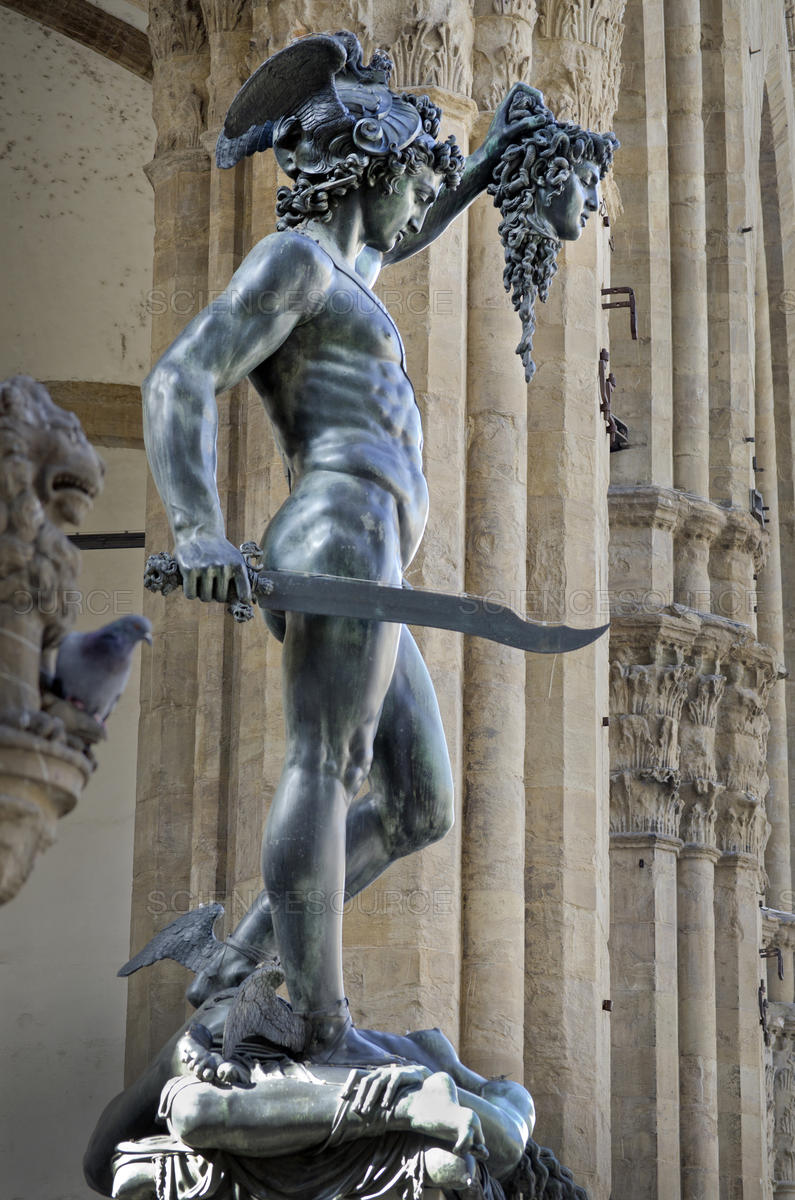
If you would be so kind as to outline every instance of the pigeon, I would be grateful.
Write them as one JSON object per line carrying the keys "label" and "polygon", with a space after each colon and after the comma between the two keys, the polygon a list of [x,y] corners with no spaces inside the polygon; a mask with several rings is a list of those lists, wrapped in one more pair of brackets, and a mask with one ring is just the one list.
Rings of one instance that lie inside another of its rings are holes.
{"label": "pigeon", "polygon": [[53,690],[64,699],[86,712],[103,724],[116,705],[126,685],[132,667],[132,654],[138,642],[145,641],[152,645],[151,622],[141,615],[126,615],[97,630],[85,633],[72,632],[63,639],[58,649],[54,675]]}

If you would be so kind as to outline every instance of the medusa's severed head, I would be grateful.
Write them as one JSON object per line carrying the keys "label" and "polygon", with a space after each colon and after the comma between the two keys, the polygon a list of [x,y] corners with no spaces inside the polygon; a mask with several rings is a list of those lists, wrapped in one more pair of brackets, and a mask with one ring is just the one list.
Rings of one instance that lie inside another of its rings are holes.
{"label": "medusa's severed head", "polygon": [[516,96],[510,115],[534,117],[535,128],[505,151],[488,189],[503,218],[499,228],[505,255],[504,284],[523,323],[523,335],[516,352],[521,355],[528,382],[536,371],[532,359],[532,336],[535,328],[534,307],[536,296],[545,302],[557,265],[556,261],[562,240],[578,239],[591,212],[597,211],[599,201],[598,186],[610,168],[618,142],[613,133],[595,133],[570,122],[558,121],[544,103],[541,93],[531,89]]}
{"label": "medusa's severed head", "polygon": [[251,153],[272,147],[281,169],[295,181],[292,188],[280,188],[277,199],[278,228],[285,229],[309,218],[328,219],[342,195],[363,185],[380,187],[388,195],[403,176],[416,174],[426,164],[450,187],[456,187],[465,162],[452,136],[444,143],[437,142],[441,110],[426,97],[395,94],[388,85],[392,62],[378,50],[368,66],[363,66],[361,45],[351,32],[305,36],[267,60],[244,85],[230,107],[216,148],[217,165],[229,168]]}

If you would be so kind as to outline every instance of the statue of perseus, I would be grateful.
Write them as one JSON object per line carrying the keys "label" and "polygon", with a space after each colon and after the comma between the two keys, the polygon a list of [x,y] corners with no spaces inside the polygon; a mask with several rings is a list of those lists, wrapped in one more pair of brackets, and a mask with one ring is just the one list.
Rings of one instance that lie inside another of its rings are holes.
{"label": "statue of perseus", "polygon": [[[195,318],[158,361],[143,386],[146,452],[174,534],[176,562],[187,598],[246,604],[251,598],[251,575],[243,555],[227,540],[215,479],[216,395],[247,377],[262,398],[287,467],[291,493],[267,527],[261,546],[261,565],[274,574],[362,581],[399,589],[425,529],[429,495],[422,468],[422,429],[398,328],[372,288],[381,269],[426,247],[481,193],[491,188],[511,229],[505,248],[520,254],[509,282],[520,299],[538,277],[521,234],[528,217],[536,240],[576,239],[598,204],[598,184],[610,163],[613,141],[557,124],[536,89],[517,83],[499,106],[483,143],[465,160],[453,138],[437,141],[441,111],[427,96],[399,95],[389,89],[390,60],[379,51],[365,67],[354,35],[308,35],[267,60],[244,85],[229,110],[216,152],[219,166],[230,167],[248,154],[271,148],[293,184],[278,191],[277,230],[252,249],[222,296]],[[264,608],[268,628],[283,642],[284,766],[266,823],[262,859],[264,891],[228,939],[210,957],[188,991],[202,1021],[219,990],[240,988],[262,962],[278,951],[294,1018],[304,1032],[292,1059],[331,1072],[343,1103],[348,1071],[369,1073],[372,1095],[393,1100],[425,1086],[425,1075],[385,1083],[409,1061],[448,1075],[474,1094],[486,1084],[450,1065],[446,1051],[418,1057],[407,1040],[360,1030],[352,1024],[343,986],[341,896],[352,898],[392,863],[444,836],[453,821],[453,780],[440,713],[427,668],[407,627],[394,620],[288,608]],[[493,1127],[523,1111],[511,1137],[520,1145],[533,1125],[521,1087]],[[242,1133],[221,1143],[205,1131],[201,1145],[257,1155],[276,1152]],[[123,1140],[142,1128],[140,1119],[102,1119]],[[201,1078],[218,1089],[243,1085],[213,1069]],[[289,1124],[292,1099],[274,1107],[273,1118]],[[477,1131],[457,1147],[463,1155],[478,1153]],[[212,1092],[201,1111],[212,1109],[229,1112]],[[175,1118],[171,1133],[192,1140]],[[515,188],[501,164],[514,162]]]}
{"label": "statue of perseus", "polygon": [[[575,239],[598,204],[597,187],[609,160],[600,141],[598,162],[582,157],[594,139],[549,138],[554,121],[537,91],[518,83],[499,107],[484,142],[465,161],[452,137],[438,143],[440,111],[427,97],[394,94],[388,87],[389,60],[380,53],[364,68],[357,39],[348,33],[304,37],[263,64],[234,99],[219,141],[218,160],[225,167],[269,145],[294,185],[278,191],[278,230],[255,246],[220,299],[195,318],[159,361],[144,384],[146,442],[153,473],[168,513],[186,595],[206,601],[249,598],[249,580],[240,552],[226,540],[215,481],[216,394],[247,376],[263,399],[289,472],[292,493],[268,526],[262,548],[266,568],[400,585],[425,528],[428,495],[422,469],[420,421],[397,327],[371,288],[381,269],[426,247],[490,184],[510,147],[525,147],[511,198],[532,189],[546,236]],[[196,978],[189,996],[198,1004],[214,986],[238,983],[277,944],[293,1006],[314,1021],[313,1052],[344,1062],[378,1062],[384,1057],[351,1027],[342,985],[340,908],[330,898],[356,895],[397,858],[428,845],[449,830],[453,814],[452,778],[439,711],[430,678],[408,629],[389,623],[270,611],[265,620],[283,644],[286,763],[269,815],[262,848],[265,891],[228,941],[221,959]],[[287,907],[280,901],[288,891],[328,901]],[[544,171],[525,170],[537,143]],[[369,776],[370,791],[353,800]],[[562,159],[562,140],[573,157]]]}

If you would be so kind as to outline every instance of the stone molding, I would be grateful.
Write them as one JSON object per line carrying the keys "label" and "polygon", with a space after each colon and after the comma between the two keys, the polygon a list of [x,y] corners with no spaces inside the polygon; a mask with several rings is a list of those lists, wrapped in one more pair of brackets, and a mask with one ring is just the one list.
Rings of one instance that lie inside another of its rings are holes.
{"label": "stone molding", "polygon": [[678,855],[682,852],[683,844],[680,838],[661,833],[651,831],[645,832],[627,832],[611,830],[610,835],[610,849],[616,848],[659,849],[667,850]]}
{"label": "stone molding", "polygon": [[608,509],[610,525],[652,527],[667,531],[675,529],[679,521],[679,500],[680,494],[672,490],[654,485],[629,486],[625,485],[611,485],[608,490]]}
{"label": "stone molding", "polygon": [[760,571],[765,563],[769,547],[769,536],[749,511],[738,507],[726,508],[726,519],[715,541],[715,548],[726,554],[745,554],[751,558],[756,572]]}
{"label": "stone molding", "polygon": [[187,147],[177,148],[160,154],[143,168],[144,172],[155,190],[164,185],[175,175],[181,172],[203,173],[210,171],[210,157],[200,140],[195,147]]}

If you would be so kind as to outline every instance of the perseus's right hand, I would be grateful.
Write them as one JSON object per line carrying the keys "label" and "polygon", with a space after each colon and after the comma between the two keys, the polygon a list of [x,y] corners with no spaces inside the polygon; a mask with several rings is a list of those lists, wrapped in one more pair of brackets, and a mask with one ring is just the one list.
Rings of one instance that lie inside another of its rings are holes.
{"label": "perseus's right hand", "polygon": [[245,604],[251,604],[251,589],[246,565],[240,551],[223,536],[197,535],[178,542],[175,547],[175,554],[183,579],[184,595],[190,599],[198,598],[203,601],[232,602],[236,599]]}

